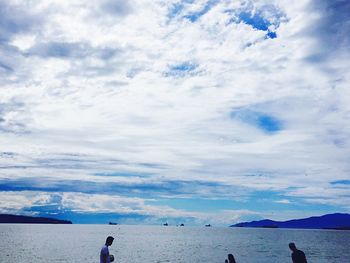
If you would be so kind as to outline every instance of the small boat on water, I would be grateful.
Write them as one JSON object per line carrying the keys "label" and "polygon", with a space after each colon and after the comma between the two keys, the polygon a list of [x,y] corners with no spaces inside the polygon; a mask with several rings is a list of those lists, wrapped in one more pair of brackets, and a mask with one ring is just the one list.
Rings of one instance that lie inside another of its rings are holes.
{"label": "small boat on water", "polygon": [[167,222],[162,225],[164,226],[168,226],[168,223]]}
{"label": "small boat on water", "polygon": [[205,227],[211,227],[211,224],[206,224]]}
{"label": "small boat on water", "polygon": [[109,222],[109,225],[117,225],[118,223],[113,222]]}
{"label": "small boat on water", "polygon": [[181,225],[180,223],[180,226],[184,226],[183,222]]}

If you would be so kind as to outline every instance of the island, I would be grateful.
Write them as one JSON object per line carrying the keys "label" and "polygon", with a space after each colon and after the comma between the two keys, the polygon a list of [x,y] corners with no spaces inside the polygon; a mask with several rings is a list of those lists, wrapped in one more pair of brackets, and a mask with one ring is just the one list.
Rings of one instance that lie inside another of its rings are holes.
{"label": "island", "polygon": [[305,229],[323,229],[346,230],[350,230],[350,214],[342,213],[335,213],[333,214],[328,214],[321,216],[315,216],[307,218],[300,219],[296,219],[285,221],[277,221],[266,219],[258,221],[245,222],[234,224],[229,227],[238,227],[273,228],[282,228]]}
{"label": "island", "polygon": [[20,224],[72,224],[72,222],[67,220],[61,220],[52,218],[40,217],[25,216],[21,215],[4,214],[0,214],[0,223]]}

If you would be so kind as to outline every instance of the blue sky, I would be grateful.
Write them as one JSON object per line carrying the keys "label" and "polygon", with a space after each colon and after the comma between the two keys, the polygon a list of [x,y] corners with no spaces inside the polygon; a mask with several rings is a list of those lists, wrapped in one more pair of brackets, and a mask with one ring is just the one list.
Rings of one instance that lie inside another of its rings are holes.
{"label": "blue sky", "polygon": [[169,224],[203,225],[208,223],[224,226],[243,221],[265,218],[283,220],[336,212],[350,212],[349,140],[350,136],[350,96],[348,86],[350,75],[350,4],[344,0],[257,1],[193,0],[145,1],[141,0],[63,1],[0,1],[0,213],[48,216],[71,220],[76,223],[106,223],[112,220],[122,224]]}

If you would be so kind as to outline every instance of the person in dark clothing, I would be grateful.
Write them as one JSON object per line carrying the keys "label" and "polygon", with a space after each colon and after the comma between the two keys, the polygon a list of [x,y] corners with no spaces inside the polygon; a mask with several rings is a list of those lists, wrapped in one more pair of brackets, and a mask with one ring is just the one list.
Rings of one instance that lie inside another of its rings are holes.
{"label": "person in dark clothing", "polygon": [[293,263],[307,263],[306,257],[303,251],[297,249],[295,243],[289,243],[289,248],[291,249],[292,253],[291,255]]}
{"label": "person in dark clothing", "polygon": [[108,236],[106,240],[105,244],[102,248],[100,254],[100,263],[110,263],[114,261],[114,256],[109,254],[109,248],[107,247],[111,246],[114,240],[115,239],[111,236]]}

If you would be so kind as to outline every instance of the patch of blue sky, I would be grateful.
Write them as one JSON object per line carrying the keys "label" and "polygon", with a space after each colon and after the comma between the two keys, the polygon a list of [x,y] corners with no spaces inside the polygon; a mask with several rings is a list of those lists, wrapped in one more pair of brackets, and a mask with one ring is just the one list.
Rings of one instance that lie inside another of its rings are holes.
{"label": "patch of blue sky", "polygon": [[167,17],[170,19],[172,19],[177,16],[181,14],[181,13],[184,8],[184,2],[182,1],[183,2],[179,2],[172,5],[169,9]]}
{"label": "patch of blue sky", "polygon": [[193,23],[195,22],[201,17],[211,10],[219,1],[217,0],[209,0],[200,11],[194,12],[186,15],[183,17],[189,20]]}
{"label": "patch of blue sky", "polygon": [[259,14],[258,13],[254,14],[250,12],[241,12],[238,17],[239,18],[239,22],[242,22],[253,27],[255,29],[262,31],[267,31],[266,36],[267,38],[271,38],[272,39],[277,37],[277,36],[276,32],[272,31],[269,29],[272,24],[271,22],[263,17]]}
{"label": "patch of blue sky", "polygon": [[266,113],[251,110],[245,109],[241,109],[231,112],[230,117],[233,119],[238,120],[244,123],[254,126],[259,129],[265,132],[265,133],[272,134],[277,132],[283,129],[282,121],[273,116]]}
{"label": "patch of blue sky", "polygon": [[57,214],[64,211],[61,211],[61,203],[54,203],[50,204],[40,205],[35,205],[28,207],[23,208],[22,211],[27,212],[31,212],[36,214],[43,215]]}
{"label": "patch of blue sky", "polygon": [[110,222],[120,223],[137,224],[141,224],[149,218],[152,217],[148,215],[144,215],[133,213],[122,213],[124,214],[112,213],[113,212],[107,213],[81,212],[77,212],[73,210],[68,209],[64,209],[58,210],[53,208],[51,209],[48,207],[42,210],[39,206],[35,208],[27,208],[22,211],[27,212],[35,212],[35,216],[50,217],[63,220],[69,220],[73,222],[73,224],[107,224]]}
{"label": "patch of blue sky", "polygon": [[171,207],[175,209],[179,209],[187,211],[206,212],[211,212],[221,210],[234,209],[238,209],[242,208],[242,202],[237,201],[233,200],[219,199],[209,199],[187,198],[167,198],[165,199],[158,199],[150,201],[146,201],[145,203],[151,205],[162,205],[160,206],[166,205]]}
{"label": "patch of blue sky", "polygon": [[[166,205],[172,208],[186,211],[203,212],[215,212],[227,210],[239,210],[244,209],[258,212],[273,211],[271,210],[280,211],[289,210],[312,211],[336,211],[335,206],[323,204],[315,204],[305,203],[302,199],[293,197],[287,197],[280,193],[272,191],[258,191],[253,193],[248,197],[242,198],[222,199],[189,198],[163,198],[145,202],[146,205],[162,206]],[[287,200],[291,202],[278,202],[281,200]],[[259,220],[259,217],[255,218]]]}
{"label": "patch of blue sky", "polygon": [[350,185],[350,180],[339,180],[335,181],[332,181],[331,184],[334,185]]}
{"label": "patch of blue sky", "polygon": [[[276,31],[271,29],[272,28],[278,28],[280,22],[279,21],[281,17],[281,14],[277,13],[275,14],[276,18],[274,22],[271,21],[267,19],[263,16],[261,12],[243,11],[237,14],[235,18],[233,18],[228,22],[231,23],[241,23],[241,22],[248,25],[257,30],[264,31],[266,32],[266,38],[268,38],[272,39],[277,38],[277,34]],[[225,11],[230,14],[233,13],[231,10]]]}
{"label": "patch of blue sky", "polygon": [[[311,211],[325,211],[325,213],[328,211],[337,211],[336,206],[325,204],[306,202],[302,198],[286,196],[284,192],[274,191],[270,191],[257,191],[252,194],[249,198],[245,205],[248,209],[256,211],[260,211],[262,212],[267,210],[278,211],[288,210]],[[278,202],[281,200],[287,200],[290,202]]]}
{"label": "patch of blue sky", "polygon": [[192,62],[183,62],[181,63],[169,66],[169,68],[164,74],[166,77],[171,76],[180,77],[184,76],[188,74],[193,74],[198,66],[198,65]]}
{"label": "patch of blue sky", "polygon": [[171,66],[170,69],[174,71],[191,71],[195,69],[196,67],[196,65],[192,63],[188,62],[185,62],[183,63]]}
{"label": "patch of blue sky", "polygon": [[268,38],[272,39],[277,38],[277,36],[276,32],[271,32],[271,31],[267,33],[266,36]]}
{"label": "patch of blue sky", "polygon": [[250,12],[241,12],[238,17],[239,17],[239,21],[241,21],[249,25],[258,30],[266,31],[270,28],[268,27],[272,24],[267,20],[265,19],[261,16],[257,14],[253,14]]}

